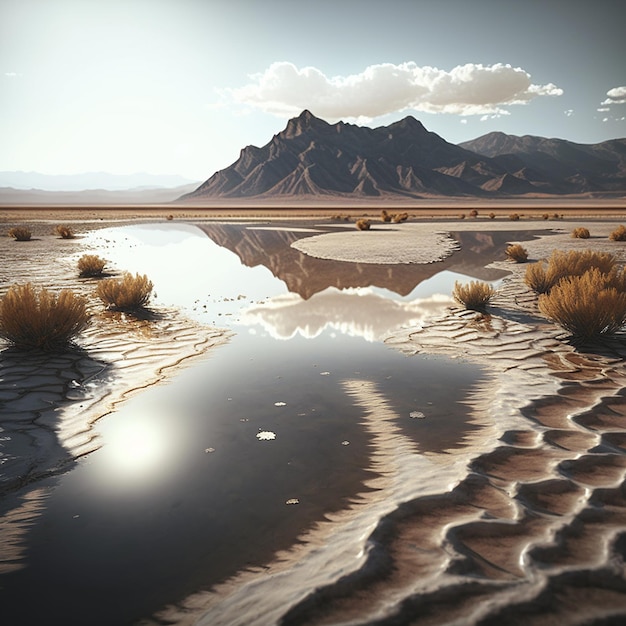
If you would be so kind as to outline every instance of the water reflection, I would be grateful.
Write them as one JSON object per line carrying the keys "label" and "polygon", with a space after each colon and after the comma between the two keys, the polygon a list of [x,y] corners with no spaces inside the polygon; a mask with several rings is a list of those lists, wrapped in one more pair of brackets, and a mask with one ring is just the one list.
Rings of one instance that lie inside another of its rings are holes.
{"label": "water reflection", "polygon": [[397,328],[408,325],[419,326],[430,316],[440,313],[453,302],[449,296],[435,294],[428,298],[398,301],[374,292],[370,289],[339,290],[335,288],[329,288],[305,300],[296,294],[277,296],[262,304],[249,307],[243,310],[238,321],[243,325],[261,325],[273,338],[286,340],[298,334],[306,338],[314,338],[329,328],[350,336],[363,338],[369,341],[378,341]]}

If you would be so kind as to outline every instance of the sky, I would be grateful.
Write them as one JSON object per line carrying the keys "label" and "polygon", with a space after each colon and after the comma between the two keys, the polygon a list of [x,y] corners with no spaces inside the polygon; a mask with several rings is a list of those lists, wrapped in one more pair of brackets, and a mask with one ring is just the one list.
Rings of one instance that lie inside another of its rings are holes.
{"label": "sky", "polygon": [[0,0],[0,171],[35,171],[47,174],[73,174],[89,172],[177,174],[198,182],[233,163],[245,145],[263,146],[305,108],[329,122],[340,121],[377,128],[411,115],[451,143],[460,143],[493,131],[561,138],[584,144],[626,137],[626,39],[624,35],[623,0],[243,0]]}

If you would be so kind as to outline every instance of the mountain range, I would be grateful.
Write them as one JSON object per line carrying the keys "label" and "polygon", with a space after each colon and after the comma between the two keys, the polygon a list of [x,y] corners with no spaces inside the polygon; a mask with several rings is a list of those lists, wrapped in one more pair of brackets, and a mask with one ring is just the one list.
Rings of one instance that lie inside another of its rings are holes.
{"label": "mountain range", "polygon": [[521,137],[495,132],[458,145],[448,142],[411,116],[387,126],[368,128],[341,122],[330,124],[305,110],[297,117],[289,120],[284,130],[276,135],[263,147],[249,146],[243,148],[237,161],[230,166],[217,172],[192,192],[182,196],[181,200],[203,200],[223,198],[254,198],[337,197],[390,198],[481,197],[618,196],[626,194],[626,139],[617,139],[590,145],[532,136]]}

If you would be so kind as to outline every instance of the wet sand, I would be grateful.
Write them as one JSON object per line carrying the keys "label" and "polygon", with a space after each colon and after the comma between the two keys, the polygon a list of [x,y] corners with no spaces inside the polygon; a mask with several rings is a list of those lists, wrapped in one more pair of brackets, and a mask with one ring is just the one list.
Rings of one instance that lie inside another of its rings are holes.
{"label": "wet sand", "polygon": [[[300,545],[282,553],[263,569],[244,572],[212,590],[203,591],[164,609],[159,617],[177,623],[226,624],[544,624],[621,623],[626,617],[626,400],[625,335],[586,346],[572,346],[563,332],[538,314],[535,297],[522,283],[525,265],[496,260],[491,267],[509,270],[488,316],[450,308],[419,329],[408,327],[386,338],[387,345],[405,353],[445,355],[474,361],[489,372],[489,381],[466,401],[476,430],[463,447],[436,454],[417,455],[395,424],[395,414],[374,386],[358,380],[346,381],[346,391],[353,394],[372,444],[371,469],[378,475],[358,502],[302,536]],[[36,362],[27,368],[3,352],[3,379],[20,379],[26,390],[7,402],[15,402],[21,419],[33,421],[35,401],[62,405],[63,427],[51,436],[68,443],[74,459],[97,447],[84,424],[84,405],[77,427],[70,390],[78,384],[80,401],[89,405],[95,420],[132,391],[159,380],[178,365],[224,339],[217,329],[202,329],[173,315],[156,320],[157,328],[120,318],[114,327],[96,322],[80,342],[85,351],[51,363]],[[577,217],[571,221],[462,220],[431,227],[443,231],[485,230],[489,228],[560,229],[561,233],[523,242],[533,260],[548,256],[554,248],[608,250],[626,262],[624,245],[608,241],[607,236],[620,221]],[[82,287],[66,267],[44,268],[33,261],[55,247],[77,245],[45,235],[25,245],[3,240],[11,247],[2,282],[26,279],[45,285]],[[35,496],[20,506],[2,529],[16,552],[5,564],[19,557],[22,518],[37,508]],[[104,398],[87,386],[93,376],[106,379],[111,363],[128,362],[122,376],[113,376]],[[50,452],[46,472],[64,471],[72,460]],[[593,233],[590,240],[576,240],[568,236],[574,226],[584,226]],[[45,369],[46,386],[27,389],[27,381]],[[37,481],[16,459],[15,480]],[[428,477],[427,489],[417,484],[415,476]],[[384,229],[357,235],[385,237]],[[327,246],[324,258],[333,258],[332,245]],[[404,235],[419,226],[409,223]]]}

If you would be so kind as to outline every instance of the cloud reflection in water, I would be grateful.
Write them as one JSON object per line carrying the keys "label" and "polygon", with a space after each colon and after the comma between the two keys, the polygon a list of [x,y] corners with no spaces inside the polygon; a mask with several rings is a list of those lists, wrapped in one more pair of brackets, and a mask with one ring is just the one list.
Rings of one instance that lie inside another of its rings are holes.
{"label": "cloud reflection in water", "polygon": [[349,336],[361,337],[371,342],[381,340],[393,330],[407,325],[421,326],[427,318],[440,314],[453,302],[452,297],[439,294],[434,294],[426,298],[419,298],[409,301],[399,301],[382,297],[369,288],[340,290],[331,287],[305,300],[296,294],[288,294],[277,296],[263,304],[251,306],[242,311],[239,322],[244,325],[261,325],[273,338],[287,340],[298,334],[306,338],[318,337],[327,328],[331,328]]}

